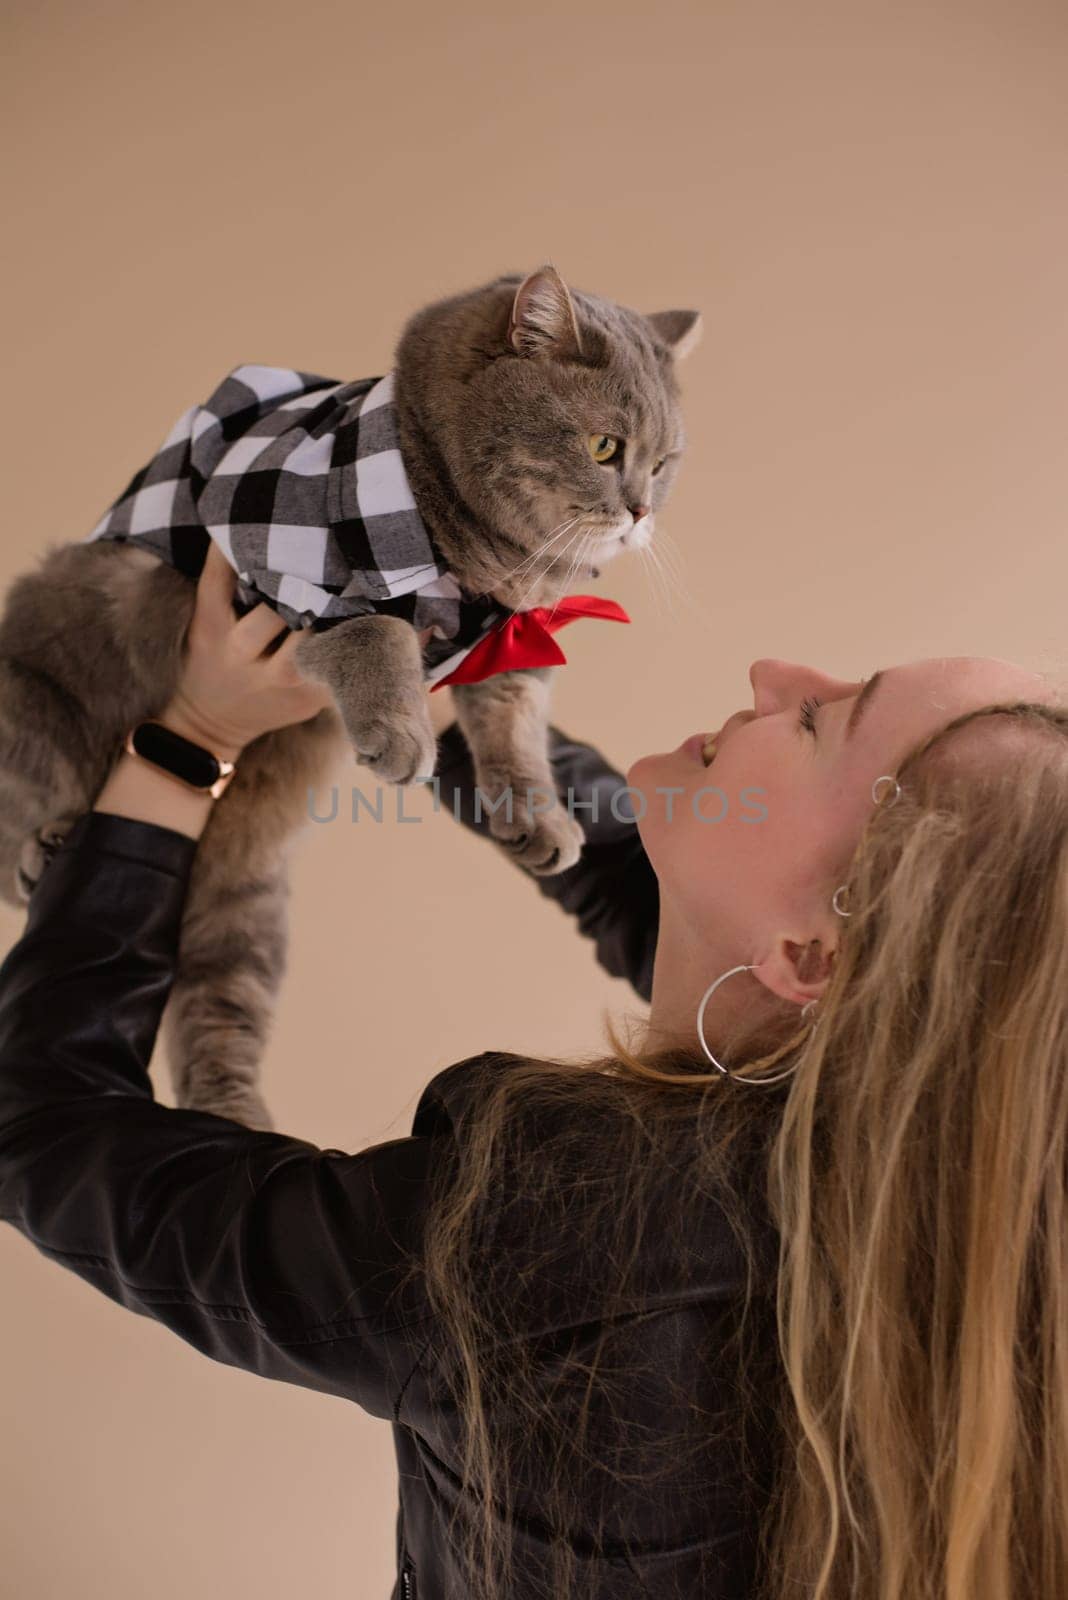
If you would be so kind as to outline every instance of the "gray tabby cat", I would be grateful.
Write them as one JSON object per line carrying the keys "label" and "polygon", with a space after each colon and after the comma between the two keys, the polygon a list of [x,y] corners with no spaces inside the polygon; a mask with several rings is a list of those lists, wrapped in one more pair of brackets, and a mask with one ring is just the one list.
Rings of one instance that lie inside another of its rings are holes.
{"label": "gray tabby cat", "polygon": [[[550,604],[621,549],[647,545],[684,448],[674,364],[700,337],[699,313],[670,311],[646,315],[568,287],[547,265],[526,277],[510,276],[430,305],[409,319],[393,364],[401,455],[417,508],[463,590],[518,608]],[[179,971],[162,1021],[176,1103],[266,1129],[274,1125],[259,1090],[260,1062],[286,957],[287,853],[306,821],[309,791],[329,780],[348,743],[388,781],[405,782],[434,771],[436,753],[417,633],[399,616],[353,617],[302,638],[297,655],[305,675],[330,685],[336,704],[307,722],[267,734],[245,748],[234,780],[215,806],[198,846],[184,914]],[[0,625],[0,893],[13,904],[25,901],[72,820],[92,805],[131,725],[162,710],[174,691],[196,591],[190,577],[141,548],[102,538],[49,547],[36,570],[13,582]],[[523,800],[530,790],[554,792],[548,754],[548,667],[453,686],[456,715],[473,755],[477,782],[491,803],[510,791],[513,806],[495,809],[490,831],[518,863],[535,874],[563,871],[578,859],[583,830],[562,805],[531,815]]]}

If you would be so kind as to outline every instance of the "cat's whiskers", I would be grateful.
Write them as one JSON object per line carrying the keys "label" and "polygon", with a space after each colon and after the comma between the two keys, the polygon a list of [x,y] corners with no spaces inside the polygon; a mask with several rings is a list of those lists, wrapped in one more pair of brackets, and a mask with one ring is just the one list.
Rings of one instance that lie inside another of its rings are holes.
{"label": "cat's whiskers", "polygon": [[561,600],[566,597],[566,593],[579,567],[583,562],[591,542],[595,539],[599,530],[594,527],[583,530],[579,538],[576,551],[563,584],[561,593],[552,607],[549,613],[550,618],[555,615]]}
{"label": "cat's whiskers", "polygon": [[524,568],[529,569],[547,549],[568,531],[580,518],[574,517],[555,528],[539,546],[520,561],[517,566],[504,574],[498,582],[502,584],[522,572]]}
{"label": "cat's whiskers", "polygon": [[561,590],[552,606],[552,610],[548,611],[548,618],[553,618],[560,607],[560,602],[566,598],[572,579],[584,559],[588,546],[596,534],[596,528],[582,528],[567,544],[558,560],[562,560],[571,548],[572,541],[576,546],[576,553],[572,559],[568,569],[568,574],[561,585]]}
{"label": "cat's whiskers", "polygon": [[646,571],[657,598],[657,617],[660,613],[660,597],[664,602],[664,610],[669,622],[671,617],[671,591],[664,573],[664,563],[660,562],[659,552],[649,546],[641,552],[646,558]]}
{"label": "cat's whiskers", "polygon": [[[700,611],[683,579],[681,556],[667,534],[660,530],[655,542],[636,547],[646,573],[659,621],[664,612],[668,618],[677,613],[679,601],[696,612]],[[584,525],[581,516],[570,518],[550,532],[542,543],[499,581],[530,574],[538,560],[563,539],[565,544],[547,561],[546,568],[568,561],[566,576],[561,585],[561,593],[548,612],[548,617],[552,618],[588,554],[590,547],[602,530],[596,525]],[[508,608],[510,616],[520,612],[544,573],[536,573],[514,605]]]}
{"label": "cat's whiskers", "polygon": [[665,531],[658,534],[656,547],[651,548],[669,583],[669,591],[674,588],[674,599],[682,601],[687,608],[704,617],[706,613],[693,597],[691,587],[685,580],[685,562],[675,543]]}
{"label": "cat's whiskers", "polygon": [[525,575],[553,545],[571,531],[579,518],[570,516],[566,522],[559,523],[550,533],[546,534],[542,542],[504,575],[505,579]]}
{"label": "cat's whiskers", "polygon": [[[663,552],[650,543],[639,550],[656,606],[658,620],[660,620],[660,599],[663,595],[669,618],[677,612],[677,602],[679,598],[689,608],[699,613],[701,608],[695,604],[692,596],[681,582],[676,568],[670,564]],[[703,622],[706,617],[701,613]]]}
{"label": "cat's whiskers", "polygon": [[650,565],[650,571],[657,574],[668,617],[672,618],[677,608],[673,603],[676,597],[673,591],[673,584],[674,574],[667,568],[661,551],[651,546],[648,550]]}
{"label": "cat's whiskers", "polygon": [[[565,558],[573,543],[577,540],[581,540],[582,531],[581,525],[577,532],[572,534],[562,550],[553,559],[554,563]],[[533,590],[544,575],[539,573],[535,576],[534,580],[527,588],[513,609],[513,613],[521,610],[527,597]],[[581,519],[577,518],[573,521],[577,522]]]}
{"label": "cat's whiskers", "polygon": [[640,559],[644,574],[648,581],[654,604],[657,619],[658,623],[661,618],[660,593],[657,570],[654,562],[650,560],[648,546],[638,547],[637,553]]}

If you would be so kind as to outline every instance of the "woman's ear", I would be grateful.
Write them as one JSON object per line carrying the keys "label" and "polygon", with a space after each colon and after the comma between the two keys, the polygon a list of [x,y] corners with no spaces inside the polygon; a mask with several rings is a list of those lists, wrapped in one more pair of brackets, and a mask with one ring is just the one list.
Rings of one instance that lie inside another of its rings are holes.
{"label": "woman's ear", "polygon": [[545,355],[562,358],[572,358],[582,354],[577,318],[571,296],[561,276],[551,264],[546,264],[526,277],[515,293],[507,337],[514,350],[523,357]]}
{"label": "woman's ear", "polygon": [[753,967],[753,973],[771,992],[792,1003],[802,1004],[819,998],[824,991],[831,975],[836,952],[833,936],[825,941],[817,937],[797,942],[784,934],[776,935],[769,954]]}
{"label": "woman's ear", "polygon": [[694,310],[669,310],[645,315],[646,319],[652,326],[660,342],[667,346],[675,360],[681,360],[691,352],[700,341],[704,327],[702,313]]}

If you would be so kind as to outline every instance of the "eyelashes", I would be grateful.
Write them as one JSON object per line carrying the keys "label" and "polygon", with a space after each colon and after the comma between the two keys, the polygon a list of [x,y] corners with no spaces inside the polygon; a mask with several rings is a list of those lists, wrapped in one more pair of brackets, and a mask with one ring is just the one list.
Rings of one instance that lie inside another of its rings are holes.
{"label": "eyelashes", "polygon": [[[815,711],[824,703],[819,697],[809,696],[801,700],[798,722],[798,727],[811,733],[815,739],[817,735],[815,725]],[[861,689],[867,681],[867,677],[860,679]]]}
{"label": "eyelashes", "polygon": [[798,724],[799,728],[807,730],[815,736],[816,732],[814,720],[815,712],[823,703],[818,697],[805,697],[801,703]]}

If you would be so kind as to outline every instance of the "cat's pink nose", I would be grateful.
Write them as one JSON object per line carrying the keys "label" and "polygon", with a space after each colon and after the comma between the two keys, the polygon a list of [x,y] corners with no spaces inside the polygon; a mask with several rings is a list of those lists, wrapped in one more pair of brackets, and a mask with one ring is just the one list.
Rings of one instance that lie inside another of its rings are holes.
{"label": "cat's pink nose", "polygon": [[633,517],[635,522],[639,521],[644,517],[649,514],[650,509],[649,505],[639,504],[628,507]]}

